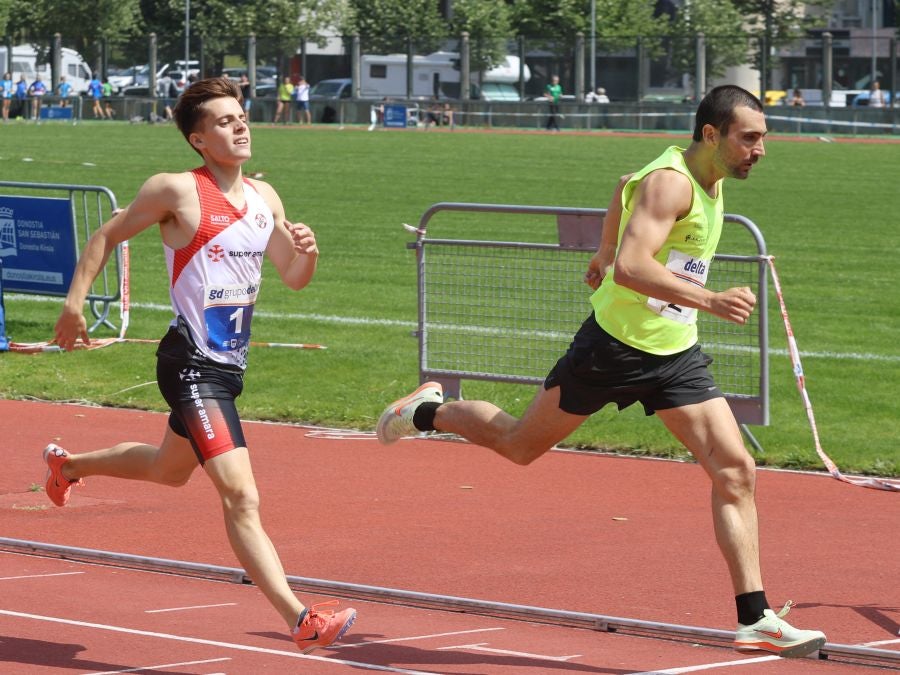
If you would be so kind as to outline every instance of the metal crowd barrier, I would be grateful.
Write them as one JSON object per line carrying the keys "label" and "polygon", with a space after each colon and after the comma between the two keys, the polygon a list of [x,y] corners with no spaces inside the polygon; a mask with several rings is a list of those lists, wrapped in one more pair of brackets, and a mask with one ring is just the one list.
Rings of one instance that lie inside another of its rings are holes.
{"label": "metal crowd barrier", "polygon": [[[440,381],[449,397],[462,398],[462,381],[467,379],[539,385],[589,313],[589,287],[582,281],[589,259],[598,247],[605,209],[442,202],[433,205],[420,217],[416,241],[407,245],[417,253],[419,369],[420,381]],[[750,234],[751,244],[743,243],[746,252],[715,255],[706,287],[716,290],[748,285],[757,296],[758,304],[749,321],[742,327],[702,312],[697,323],[702,350],[714,358],[711,371],[753,447],[762,450],[745,425],[769,425],[769,384],[766,247],[760,230],[743,216],[726,214],[723,243]],[[434,215],[465,211],[477,215],[462,224],[473,237],[452,236],[452,227],[445,226],[440,230],[451,235],[434,237],[428,229]],[[515,235],[528,232],[536,242],[486,239],[481,236],[502,214],[540,218],[516,218]]]}
{"label": "metal crowd barrier", "polygon": [[[100,186],[0,181],[0,189],[4,196],[52,197],[67,195],[71,211],[73,232],[77,258],[90,236],[118,209],[115,194],[107,188]],[[120,300],[123,277],[126,273],[122,245],[118,245],[116,251],[93,284],[87,297],[88,304],[96,321],[89,328],[90,333],[102,325],[118,330],[110,319],[110,311],[113,303]],[[9,252],[4,258],[3,291],[47,296],[64,297],[65,291],[35,290],[31,287],[17,287],[15,279],[9,276],[9,268],[16,252]],[[9,230],[9,251],[16,249],[15,238],[16,224],[14,219],[7,219],[13,221],[5,223],[4,231]],[[66,264],[74,267],[75,261],[55,260],[61,270]]]}

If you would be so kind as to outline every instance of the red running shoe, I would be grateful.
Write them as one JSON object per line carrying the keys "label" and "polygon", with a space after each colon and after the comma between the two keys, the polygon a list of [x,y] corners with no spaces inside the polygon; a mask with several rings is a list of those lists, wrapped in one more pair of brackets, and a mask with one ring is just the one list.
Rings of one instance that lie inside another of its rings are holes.
{"label": "red running shoe", "polygon": [[69,457],[69,453],[63,448],[51,443],[43,451],[43,457],[48,466],[46,478],[45,489],[48,496],[55,505],[61,507],[66,505],[69,500],[72,486],[84,486],[83,479],[69,480],[62,475],[62,467]]}
{"label": "red running shoe", "polygon": [[336,612],[332,610],[319,611],[318,608],[324,605],[338,605],[338,600],[334,600],[315,604],[309,607],[301,624],[291,632],[293,639],[301,651],[305,654],[319,648],[326,647],[340,639],[343,635],[352,625],[356,618],[356,610],[351,608]]}

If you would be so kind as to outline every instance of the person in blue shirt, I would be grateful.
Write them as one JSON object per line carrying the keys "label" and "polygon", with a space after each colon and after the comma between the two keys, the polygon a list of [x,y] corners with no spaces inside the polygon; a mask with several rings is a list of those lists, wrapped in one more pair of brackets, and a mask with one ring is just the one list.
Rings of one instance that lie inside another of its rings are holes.
{"label": "person in blue shirt", "polygon": [[24,75],[21,75],[19,80],[16,84],[14,95],[16,104],[15,109],[13,113],[14,117],[19,117],[27,114],[26,108],[26,104],[28,92],[28,85]]}
{"label": "person in blue shirt", "polygon": [[9,113],[14,87],[14,83],[10,72],[6,72],[0,82],[0,96],[2,96],[2,118],[4,122],[8,121]]}
{"label": "person in blue shirt", "polygon": [[88,86],[88,90],[93,102],[92,112],[95,119],[103,119],[105,116],[101,104],[101,99],[103,95],[103,84],[96,75],[91,80]]}
{"label": "person in blue shirt", "polygon": [[28,95],[32,97],[32,118],[36,120],[40,119],[40,114],[43,98],[47,92],[47,88],[40,75],[38,73],[35,80],[28,88]]}
{"label": "person in blue shirt", "polygon": [[67,107],[71,93],[72,85],[66,81],[65,76],[61,76],[60,81],[57,88],[57,92],[60,98],[60,107]]}

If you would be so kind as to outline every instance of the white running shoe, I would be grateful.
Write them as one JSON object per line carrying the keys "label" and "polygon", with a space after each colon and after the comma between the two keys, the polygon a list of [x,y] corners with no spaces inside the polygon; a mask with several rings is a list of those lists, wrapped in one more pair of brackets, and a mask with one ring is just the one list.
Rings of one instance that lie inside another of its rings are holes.
{"label": "white running shoe", "polygon": [[793,605],[790,601],[777,613],[770,609],[764,610],[764,616],[754,624],[746,625],[739,624],[735,635],[734,648],[739,651],[764,651],[788,658],[804,657],[818,650],[826,644],[826,636],[820,631],[795,629],[783,619]]}
{"label": "white running shoe", "polygon": [[404,437],[422,433],[413,425],[413,417],[416,410],[422,403],[428,402],[443,403],[443,395],[442,386],[436,382],[426,382],[409,395],[394,402],[388,406],[379,418],[376,429],[377,436],[380,442],[385,445],[391,444]]}

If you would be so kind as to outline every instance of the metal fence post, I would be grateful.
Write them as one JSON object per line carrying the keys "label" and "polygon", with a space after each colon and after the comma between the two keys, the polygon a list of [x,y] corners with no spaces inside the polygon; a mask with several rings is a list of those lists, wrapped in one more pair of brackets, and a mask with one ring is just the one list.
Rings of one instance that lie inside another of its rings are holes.
{"label": "metal fence post", "polygon": [[706,44],[705,35],[701,32],[696,37],[696,54],[694,92],[694,98],[696,102],[701,101],[706,92]]}
{"label": "metal fence post", "polygon": [[824,106],[828,109],[831,105],[832,92],[833,84],[833,34],[827,31],[822,34],[823,71],[822,78],[822,97]]}
{"label": "metal fence post", "polygon": [[470,100],[470,36],[468,32],[461,33],[460,50],[460,98],[464,101]]}

